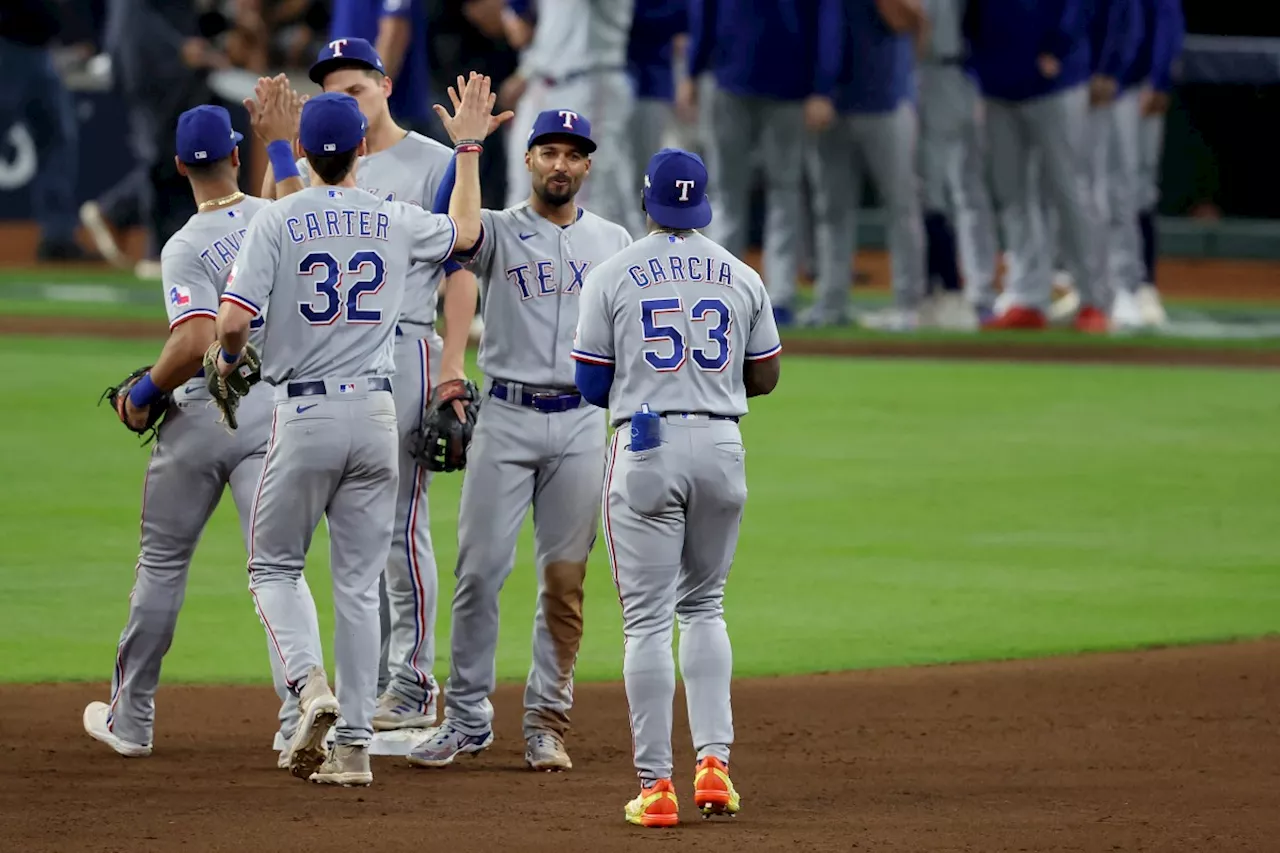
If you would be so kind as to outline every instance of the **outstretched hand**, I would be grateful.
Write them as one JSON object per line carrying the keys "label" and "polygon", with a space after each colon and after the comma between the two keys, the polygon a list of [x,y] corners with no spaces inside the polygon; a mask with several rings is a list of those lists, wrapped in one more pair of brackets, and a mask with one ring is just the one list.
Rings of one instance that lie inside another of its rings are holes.
{"label": "outstretched hand", "polygon": [[514,116],[514,112],[507,110],[495,116],[493,112],[497,98],[491,87],[491,78],[472,71],[468,80],[458,75],[456,88],[450,85],[448,92],[453,108],[452,116],[441,104],[433,105],[453,143],[468,139],[477,140],[486,138]]}
{"label": "outstretched hand", "polygon": [[249,113],[254,133],[265,143],[277,140],[294,140],[297,135],[302,105],[308,98],[295,91],[284,73],[271,78],[261,77],[255,86],[255,98],[244,100],[244,106]]}

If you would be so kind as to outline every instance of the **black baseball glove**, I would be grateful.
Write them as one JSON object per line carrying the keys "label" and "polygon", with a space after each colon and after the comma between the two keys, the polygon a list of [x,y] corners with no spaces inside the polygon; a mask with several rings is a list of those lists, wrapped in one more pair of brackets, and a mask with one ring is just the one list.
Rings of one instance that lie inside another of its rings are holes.
{"label": "black baseball glove", "polygon": [[[436,387],[425,409],[419,430],[410,437],[410,451],[420,465],[432,472],[451,472],[464,469],[480,405],[480,394],[475,384],[467,380],[449,380]],[[459,417],[454,401],[461,404],[463,416]]]}
{"label": "black baseball glove", "polygon": [[119,420],[131,431],[145,438],[144,445],[154,440],[159,430],[160,425],[168,411],[171,400],[171,393],[165,392],[148,406],[146,422],[142,428],[135,428],[128,423],[125,412],[125,401],[134,386],[150,370],[151,364],[135,370],[117,385],[108,387],[99,399],[99,405],[108,399]]}

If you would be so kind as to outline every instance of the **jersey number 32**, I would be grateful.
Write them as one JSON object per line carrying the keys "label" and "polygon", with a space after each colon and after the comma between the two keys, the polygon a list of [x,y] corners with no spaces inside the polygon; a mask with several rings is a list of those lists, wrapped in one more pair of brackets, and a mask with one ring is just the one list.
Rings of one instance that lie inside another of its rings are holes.
{"label": "jersey number 32", "polygon": [[[314,279],[315,299],[299,303],[300,314],[312,325],[330,325],[345,313],[345,322],[355,324],[377,324],[383,322],[382,310],[361,307],[361,297],[376,294],[384,285],[386,277],[385,261],[376,251],[365,250],[354,253],[343,265],[329,252],[313,252],[305,256],[298,265],[299,276],[310,276]],[[363,278],[352,282],[346,291],[345,296],[341,293],[344,271],[354,276],[364,274]]]}
{"label": "jersey number 32", "polygon": [[677,297],[647,298],[640,301],[641,319],[645,341],[649,343],[670,342],[670,352],[665,354],[666,346],[646,349],[644,356],[647,363],[659,372],[679,371],[690,358],[698,369],[711,372],[720,372],[729,364],[731,353],[730,341],[731,317],[729,308],[720,298],[706,297],[697,300],[688,312],[690,324],[700,324],[705,328],[707,346],[691,346],[680,329],[664,322],[664,315],[685,314],[681,299]]}

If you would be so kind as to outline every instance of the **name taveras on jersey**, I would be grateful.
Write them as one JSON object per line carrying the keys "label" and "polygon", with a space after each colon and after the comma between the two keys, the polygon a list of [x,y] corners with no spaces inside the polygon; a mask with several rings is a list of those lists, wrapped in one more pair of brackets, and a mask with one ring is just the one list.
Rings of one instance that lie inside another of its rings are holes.
{"label": "name taveras on jersey", "polygon": [[213,271],[219,273],[235,260],[241,247],[247,228],[242,228],[217,239],[200,253],[200,257],[211,267]]}
{"label": "name taveras on jersey", "polygon": [[636,287],[644,288],[654,284],[679,281],[704,281],[730,287],[734,286],[731,265],[727,262],[708,257],[704,258],[672,255],[664,258],[650,257],[645,265],[632,265],[627,271]]}

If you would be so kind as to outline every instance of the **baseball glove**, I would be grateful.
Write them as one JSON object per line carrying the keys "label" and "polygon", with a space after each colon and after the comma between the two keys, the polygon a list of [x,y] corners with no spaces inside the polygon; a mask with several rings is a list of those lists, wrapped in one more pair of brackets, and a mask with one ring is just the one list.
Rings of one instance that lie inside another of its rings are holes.
{"label": "baseball glove", "polygon": [[239,360],[227,376],[221,376],[218,369],[218,360],[221,349],[219,342],[214,341],[206,351],[203,362],[207,386],[213,402],[222,413],[222,419],[232,431],[238,427],[236,412],[240,401],[261,378],[261,359],[253,345],[246,344]]}
{"label": "baseball glove", "polygon": [[[432,472],[451,472],[464,469],[480,405],[480,394],[475,384],[467,380],[449,380],[436,387],[424,412],[420,428],[412,435],[410,451],[420,465]],[[464,417],[460,420],[453,404],[456,400],[463,405]]]}
{"label": "baseball glove", "polygon": [[124,405],[126,399],[136,383],[150,370],[151,365],[137,368],[118,384],[107,388],[99,399],[99,403],[109,399],[112,407],[120,421],[131,431],[145,437],[144,446],[155,439],[162,421],[167,413],[171,399],[171,393],[165,392],[148,406],[146,424],[141,428],[132,427],[126,420]]}

